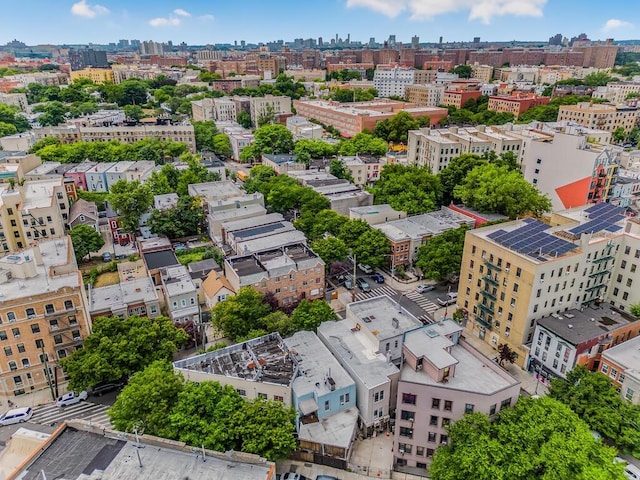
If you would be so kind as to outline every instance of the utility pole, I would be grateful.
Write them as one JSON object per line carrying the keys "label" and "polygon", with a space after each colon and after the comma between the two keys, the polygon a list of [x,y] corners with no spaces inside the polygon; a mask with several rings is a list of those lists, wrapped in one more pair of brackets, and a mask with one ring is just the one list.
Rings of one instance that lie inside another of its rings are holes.
{"label": "utility pole", "polygon": [[352,302],[355,302],[356,294],[356,287],[357,269],[357,265],[356,254],[352,252],[353,266],[353,284],[352,295]]}
{"label": "utility pole", "polygon": [[49,386],[52,397],[52,400],[56,400],[56,397],[54,391],[53,385],[51,379],[51,375],[48,364],[48,358],[46,353],[45,352],[44,347],[44,343],[43,341],[41,348],[43,360],[44,363],[47,382]]}

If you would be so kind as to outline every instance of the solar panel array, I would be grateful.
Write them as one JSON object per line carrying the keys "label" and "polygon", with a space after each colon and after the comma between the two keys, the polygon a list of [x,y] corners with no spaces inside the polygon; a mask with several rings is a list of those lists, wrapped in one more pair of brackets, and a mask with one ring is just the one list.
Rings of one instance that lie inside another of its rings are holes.
{"label": "solar panel array", "polygon": [[611,232],[615,232],[623,228],[615,224],[626,217],[622,214],[625,209],[608,203],[600,203],[587,208],[584,212],[588,215],[589,221],[570,230],[569,233],[576,235],[580,235],[584,233],[592,233],[604,230]]}
{"label": "solar panel array", "polygon": [[488,235],[490,239],[510,249],[529,256],[540,261],[547,261],[549,256],[555,257],[563,255],[577,248],[574,244],[545,232],[549,229],[549,226],[533,219],[528,218],[524,220],[525,225],[512,231],[498,230]]}

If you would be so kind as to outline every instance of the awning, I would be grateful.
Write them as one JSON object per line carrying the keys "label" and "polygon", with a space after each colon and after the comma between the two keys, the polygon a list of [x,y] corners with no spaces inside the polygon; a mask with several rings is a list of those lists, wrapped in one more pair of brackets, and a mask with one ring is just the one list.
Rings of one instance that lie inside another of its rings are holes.
{"label": "awning", "polygon": [[310,398],[303,400],[298,405],[299,409],[303,415],[308,415],[310,414],[318,411],[318,406],[314,398]]}

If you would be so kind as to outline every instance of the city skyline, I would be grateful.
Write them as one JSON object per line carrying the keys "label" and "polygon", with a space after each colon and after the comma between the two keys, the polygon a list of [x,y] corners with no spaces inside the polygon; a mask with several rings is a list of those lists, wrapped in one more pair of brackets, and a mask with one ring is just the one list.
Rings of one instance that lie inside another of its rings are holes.
{"label": "city skyline", "polygon": [[232,43],[243,40],[249,43],[264,43],[272,41],[322,37],[326,43],[336,36],[366,43],[371,36],[381,43],[391,35],[396,35],[397,42],[410,43],[412,35],[417,35],[421,42],[437,42],[441,35],[445,41],[470,41],[476,36],[485,41],[545,41],[557,32],[569,37],[585,32],[591,40],[640,38],[640,15],[627,0],[612,3],[588,2],[573,0],[451,0],[444,2],[432,0],[344,0],[293,2],[286,0],[275,5],[255,0],[247,0],[241,9],[234,3],[210,3],[201,1],[145,0],[133,3],[122,0],[63,0],[53,9],[47,0],[24,0],[21,9],[14,9],[7,14],[0,35],[0,45],[16,39],[31,45],[47,43],[58,44],[107,43],[125,39],[183,42],[190,44]]}

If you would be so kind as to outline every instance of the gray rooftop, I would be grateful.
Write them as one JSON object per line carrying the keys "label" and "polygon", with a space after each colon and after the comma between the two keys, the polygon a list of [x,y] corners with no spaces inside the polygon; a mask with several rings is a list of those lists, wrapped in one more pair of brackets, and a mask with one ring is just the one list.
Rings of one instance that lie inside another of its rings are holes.
{"label": "gray rooftop", "polygon": [[254,203],[252,204],[241,205],[240,208],[233,208],[211,211],[208,217],[209,221],[218,222],[228,222],[242,216],[243,217],[251,216],[251,218],[258,216],[265,215],[267,211],[262,205]]}
{"label": "gray rooftop", "polygon": [[263,154],[262,156],[272,162],[278,165],[289,164],[297,162],[297,155],[283,154]]}
{"label": "gray rooftop", "polygon": [[173,208],[177,205],[179,198],[178,193],[167,193],[169,194],[155,195],[154,198],[154,208],[160,210],[164,210]]}
{"label": "gray rooftop", "polygon": [[152,280],[149,276],[138,280],[133,280],[123,283],[90,289],[89,294],[89,309],[91,313],[95,312],[112,311],[137,303],[144,303],[158,301],[158,296]]}
{"label": "gray rooftop", "polygon": [[605,351],[601,354],[604,358],[608,359],[624,368],[634,372],[637,374],[640,373],[640,336],[637,336]]}
{"label": "gray rooftop", "polygon": [[358,417],[358,409],[353,407],[337,413],[328,417],[324,417],[317,422],[309,423],[300,425],[298,436],[300,439],[307,440],[325,445],[337,446],[345,449],[349,448],[356,432]]}
{"label": "gray rooftop", "polygon": [[348,304],[347,307],[358,320],[362,328],[365,328],[371,332],[377,332],[376,336],[380,340],[397,336],[403,333],[422,326],[420,321],[396,302],[386,295],[375,297]]}
{"label": "gray rooftop", "polygon": [[[147,448],[138,448],[136,441],[114,431],[96,433],[74,428],[80,426],[81,422],[74,422],[68,427],[22,470],[19,478],[26,480],[56,479],[75,480],[87,479],[122,480],[195,479],[205,478],[209,480],[266,480],[273,464],[255,455],[236,453],[228,456],[224,453],[207,451],[206,461],[203,461],[200,449],[194,449],[183,444],[153,437],[141,436],[140,445]],[[138,454],[143,467],[137,462]]]}
{"label": "gray rooftop", "polygon": [[335,382],[335,389],[338,390],[354,384],[352,379],[314,332],[306,331],[300,331],[283,340],[291,351],[295,351],[298,355],[298,362],[301,374],[293,382],[292,388],[297,397],[302,397],[310,393],[314,393],[318,396],[330,393],[325,381],[325,377],[330,376]]}
{"label": "gray rooftop", "polygon": [[165,267],[167,267],[181,264],[172,250],[163,250],[161,251],[143,253],[143,258],[146,264],[148,270],[153,270]]}
{"label": "gray rooftop", "polygon": [[267,335],[241,343],[233,345],[223,349],[195,356],[174,362],[174,368],[178,370],[192,370],[212,374],[212,381],[217,376],[233,377],[247,380],[289,386],[298,374],[298,361],[278,333],[272,333]]}
{"label": "gray rooftop", "polygon": [[278,213],[273,213],[244,219],[225,222],[222,224],[222,228],[228,233],[234,231],[257,226],[264,225],[284,220],[284,217]]}
{"label": "gray rooftop", "polygon": [[369,389],[389,382],[389,377],[399,372],[398,368],[391,362],[371,344],[362,331],[353,331],[348,320],[334,322],[330,321],[324,322],[318,327],[318,334],[326,344],[330,345],[332,351],[342,360],[342,364],[365,386]]}
{"label": "gray rooftop", "polygon": [[188,192],[190,196],[200,196],[205,198],[208,200],[216,200],[227,199],[231,197],[241,196],[244,192],[232,181],[217,181],[188,185]]}
{"label": "gray rooftop", "polygon": [[293,229],[289,229],[280,233],[276,233],[271,235],[258,237],[244,241],[238,240],[236,244],[238,254],[246,254],[254,252],[260,252],[266,250],[277,248],[292,244],[306,243],[306,236],[300,231]]}
{"label": "gray rooftop", "polygon": [[575,346],[585,342],[607,336],[609,332],[625,327],[630,323],[640,321],[628,313],[613,309],[604,304],[600,307],[586,307],[582,310],[574,309],[542,318],[537,323],[542,327],[571,344]]}
{"label": "gray rooftop", "polygon": [[468,225],[473,226],[474,222],[473,218],[448,209],[443,209],[438,211],[426,213],[388,222],[373,227],[384,232],[386,236],[395,241],[399,241],[405,239],[419,239],[429,236],[437,235],[464,225]]}

